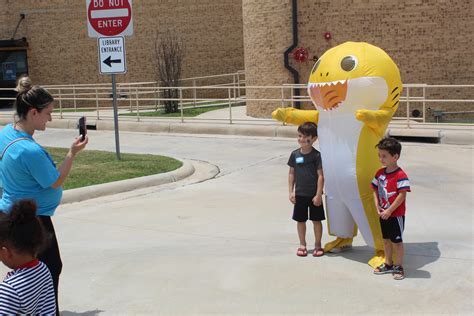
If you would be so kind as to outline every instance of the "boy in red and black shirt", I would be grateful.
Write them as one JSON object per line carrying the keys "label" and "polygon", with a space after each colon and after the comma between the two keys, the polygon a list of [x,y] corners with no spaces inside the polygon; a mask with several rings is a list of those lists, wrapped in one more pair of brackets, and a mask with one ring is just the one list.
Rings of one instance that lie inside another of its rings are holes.
{"label": "boy in red and black shirt", "polygon": [[[409,180],[406,174],[397,164],[401,151],[401,145],[395,138],[383,138],[377,145],[379,158],[384,168],[378,170],[372,182],[372,187],[374,190],[374,199],[380,218],[381,229],[384,242],[385,258],[385,262],[374,270],[374,274],[379,274],[392,273],[395,280],[400,280],[404,278],[403,261],[404,251],[402,234],[404,230],[406,205],[405,207],[406,192],[410,192],[410,187]],[[393,251],[395,254],[395,262],[392,262],[392,257]]]}

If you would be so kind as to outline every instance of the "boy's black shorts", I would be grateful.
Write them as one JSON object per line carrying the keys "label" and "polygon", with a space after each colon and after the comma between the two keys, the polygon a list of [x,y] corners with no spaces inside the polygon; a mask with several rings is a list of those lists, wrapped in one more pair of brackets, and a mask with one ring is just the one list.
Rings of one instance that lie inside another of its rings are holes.
{"label": "boy's black shorts", "polygon": [[390,217],[386,220],[380,219],[381,228],[382,232],[383,239],[390,239],[392,243],[399,243],[403,242],[403,234],[405,223],[405,216],[400,216],[396,217]]}
{"label": "boy's black shorts", "polygon": [[298,222],[306,222],[308,219],[308,211],[309,213],[309,219],[312,221],[320,221],[325,220],[325,216],[324,209],[322,204],[319,206],[315,206],[312,201],[313,197],[301,196],[296,196],[296,202],[294,206],[293,216],[292,219]]}

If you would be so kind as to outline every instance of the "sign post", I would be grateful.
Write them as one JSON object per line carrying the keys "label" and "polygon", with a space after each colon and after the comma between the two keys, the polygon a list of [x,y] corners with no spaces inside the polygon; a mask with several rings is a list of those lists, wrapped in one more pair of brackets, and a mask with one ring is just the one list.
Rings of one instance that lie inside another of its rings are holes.
{"label": "sign post", "polygon": [[112,74],[112,87],[113,101],[112,101],[114,116],[115,136],[116,154],[117,160],[121,160],[120,153],[119,133],[118,124],[118,113],[117,104],[116,85],[115,74]]}
{"label": "sign post", "polygon": [[124,36],[133,36],[132,0],[86,0],[88,32],[89,37],[98,37],[99,68],[100,74],[110,74],[112,78],[112,103],[114,114],[114,125],[115,133],[116,155],[118,160],[120,160],[120,148],[119,139],[116,82],[115,74],[119,73],[123,74],[127,72],[126,64],[125,43]]}

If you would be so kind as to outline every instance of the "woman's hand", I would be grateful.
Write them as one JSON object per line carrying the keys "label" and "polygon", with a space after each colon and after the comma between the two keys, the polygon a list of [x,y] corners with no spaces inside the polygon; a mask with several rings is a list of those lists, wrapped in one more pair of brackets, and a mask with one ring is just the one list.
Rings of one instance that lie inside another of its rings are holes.
{"label": "woman's hand", "polygon": [[72,166],[73,160],[75,159],[75,155],[79,152],[85,147],[88,142],[88,136],[85,137],[84,141],[81,141],[81,135],[75,139],[70,148],[62,164],[58,169],[60,175],[57,181],[50,186],[55,189],[62,186],[70,171]]}
{"label": "woman's hand", "polygon": [[77,137],[76,138],[72,144],[70,149],[70,153],[74,156],[83,149],[84,149],[86,145],[88,142],[88,137],[87,134],[82,142],[81,140],[81,136]]}

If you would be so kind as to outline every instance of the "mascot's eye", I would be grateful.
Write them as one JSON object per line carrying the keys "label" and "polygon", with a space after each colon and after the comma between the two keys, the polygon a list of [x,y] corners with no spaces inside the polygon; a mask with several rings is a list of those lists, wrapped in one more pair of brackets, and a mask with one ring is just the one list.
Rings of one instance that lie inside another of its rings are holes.
{"label": "mascot's eye", "polygon": [[311,71],[311,74],[313,74],[317,69],[321,61],[321,59],[318,59],[313,67]]}
{"label": "mascot's eye", "polygon": [[347,56],[343,58],[341,62],[341,67],[343,70],[348,72],[356,68],[358,61],[356,57],[352,56]]}

